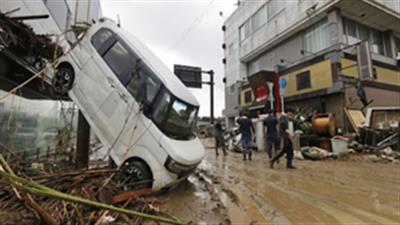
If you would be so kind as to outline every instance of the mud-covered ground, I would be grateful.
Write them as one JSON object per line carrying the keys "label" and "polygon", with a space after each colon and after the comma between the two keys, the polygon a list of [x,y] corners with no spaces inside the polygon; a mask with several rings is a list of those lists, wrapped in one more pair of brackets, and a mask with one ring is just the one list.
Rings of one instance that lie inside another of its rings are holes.
{"label": "mud-covered ground", "polygon": [[254,152],[252,161],[243,161],[241,154],[230,152],[228,156],[215,156],[214,149],[206,148],[207,156],[196,173],[180,186],[161,197],[164,203],[162,208],[178,217],[197,224],[350,224],[354,225],[369,224],[400,224],[400,165],[395,163],[376,162],[376,158],[367,156],[352,156],[348,159],[321,161],[305,161],[295,160],[296,170],[286,170],[284,157],[272,170],[268,167],[266,154],[262,152]]}

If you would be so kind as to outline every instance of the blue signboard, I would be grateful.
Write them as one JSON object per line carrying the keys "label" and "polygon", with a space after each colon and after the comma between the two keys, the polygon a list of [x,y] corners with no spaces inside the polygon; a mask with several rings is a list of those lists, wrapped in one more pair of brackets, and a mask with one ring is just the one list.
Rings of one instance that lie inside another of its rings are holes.
{"label": "blue signboard", "polygon": [[287,85],[287,83],[286,79],[282,78],[280,78],[279,83],[281,89],[285,89]]}

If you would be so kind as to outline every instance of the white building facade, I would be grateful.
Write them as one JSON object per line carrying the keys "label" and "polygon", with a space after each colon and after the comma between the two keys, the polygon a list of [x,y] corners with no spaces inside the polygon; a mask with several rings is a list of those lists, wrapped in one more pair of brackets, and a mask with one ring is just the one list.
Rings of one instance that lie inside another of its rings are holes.
{"label": "white building facade", "polygon": [[[396,57],[400,49],[400,2],[396,0],[278,0],[248,1],[244,0],[240,2],[237,9],[225,22],[223,28],[224,32],[225,72],[225,100],[226,104],[224,114],[228,120],[228,124],[232,125],[234,117],[243,109],[244,102],[241,92],[244,86],[248,84],[248,77],[260,71],[275,71],[278,66],[289,67],[303,63],[314,58],[318,55],[325,57],[334,57],[321,55],[329,49],[341,49],[345,46],[353,44],[361,40],[369,40],[373,59],[386,64],[396,66]],[[333,64],[335,59],[331,58]]]}

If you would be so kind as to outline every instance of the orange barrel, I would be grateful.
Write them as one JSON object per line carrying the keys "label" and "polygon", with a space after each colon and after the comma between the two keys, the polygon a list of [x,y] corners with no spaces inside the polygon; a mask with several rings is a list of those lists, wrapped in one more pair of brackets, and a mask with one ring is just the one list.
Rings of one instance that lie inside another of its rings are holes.
{"label": "orange barrel", "polygon": [[324,113],[320,114],[317,114],[313,116],[312,121],[313,132],[318,135],[333,136],[337,135],[336,134],[336,124],[335,117],[333,113]]}

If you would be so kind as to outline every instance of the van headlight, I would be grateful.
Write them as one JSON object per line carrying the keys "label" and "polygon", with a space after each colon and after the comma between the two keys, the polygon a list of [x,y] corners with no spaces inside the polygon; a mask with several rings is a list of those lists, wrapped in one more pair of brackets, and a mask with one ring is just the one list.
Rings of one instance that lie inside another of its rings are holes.
{"label": "van headlight", "polygon": [[187,173],[187,172],[191,172],[193,170],[197,167],[197,164],[193,165],[184,165],[179,163],[174,160],[169,156],[168,156],[167,160],[166,160],[164,165],[167,169],[167,170],[180,176]]}

